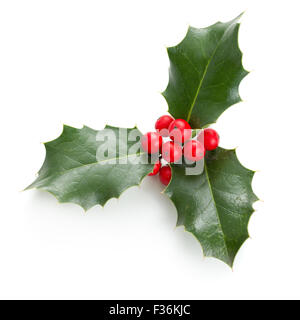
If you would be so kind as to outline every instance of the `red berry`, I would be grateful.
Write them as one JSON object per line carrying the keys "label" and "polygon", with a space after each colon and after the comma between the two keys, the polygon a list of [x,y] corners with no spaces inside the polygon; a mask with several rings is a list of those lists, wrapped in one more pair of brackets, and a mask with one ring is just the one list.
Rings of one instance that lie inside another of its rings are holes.
{"label": "red berry", "polygon": [[158,160],[154,165],[153,170],[152,172],[147,175],[149,176],[153,176],[157,175],[160,170],[161,166],[161,162]]}
{"label": "red berry", "polygon": [[191,127],[188,123],[188,122],[182,119],[176,119],[170,124],[169,128],[169,132],[170,138],[174,141],[178,143],[183,143],[188,140],[190,139],[192,133],[191,128]]}
{"label": "red berry", "polygon": [[169,115],[165,115],[163,116],[162,116],[156,121],[155,128],[158,133],[165,137],[169,136],[169,132],[168,129],[170,125],[174,120],[174,118]]}
{"label": "red berry", "polygon": [[198,141],[194,140],[190,140],[192,141],[188,141],[184,146],[184,157],[188,160],[193,161],[193,162],[201,160],[205,155],[205,150],[203,144]]}
{"label": "red berry", "polygon": [[148,133],[144,135],[141,139],[141,143],[143,150],[150,154],[158,153],[160,151],[162,144],[162,138],[158,133],[154,132],[148,132]]}
{"label": "red berry", "polygon": [[[219,137],[218,133],[214,130],[210,128],[206,129],[204,129],[204,142],[204,146],[206,150],[213,150],[217,148],[219,144]],[[198,141],[199,140],[203,137],[198,137]]]}
{"label": "red berry", "polygon": [[181,159],[182,155],[182,149],[180,145],[171,141],[168,141],[162,145],[162,158],[168,162],[171,163],[176,162]]}
{"label": "red berry", "polygon": [[169,165],[162,167],[160,170],[160,179],[161,183],[165,185],[166,187],[169,184],[172,176],[172,172],[170,166]]}

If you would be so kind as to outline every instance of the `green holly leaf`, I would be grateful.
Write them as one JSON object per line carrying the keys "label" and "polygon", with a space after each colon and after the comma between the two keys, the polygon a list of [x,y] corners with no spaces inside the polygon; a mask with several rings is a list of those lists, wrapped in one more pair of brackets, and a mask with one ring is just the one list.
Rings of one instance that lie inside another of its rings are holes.
{"label": "green holly leaf", "polygon": [[168,53],[170,61],[169,80],[169,84],[163,94],[169,106],[169,113],[176,118],[181,118],[187,120],[193,128],[202,128],[212,123],[216,122],[218,118],[227,108],[241,100],[239,93],[239,85],[241,81],[248,73],[242,66],[242,54],[238,46],[239,17],[227,23],[219,22],[207,28],[199,29],[190,27],[185,38],[179,45],[168,48]]}
{"label": "green holly leaf", "polygon": [[[64,126],[62,135],[57,139],[45,144],[46,152],[46,158],[35,182],[26,189],[37,188],[47,191],[54,195],[61,202],[71,202],[79,205],[86,210],[98,204],[103,206],[110,198],[117,198],[128,188],[132,186],[139,185],[142,179],[153,169],[153,165],[148,163],[148,155],[141,151],[131,148],[138,142],[134,139],[127,139],[133,133],[142,135],[136,128],[128,129],[123,129],[123,134],[120,133],[119,128],[106,126],[104,131],[97,131],[85,126],[81,129]],[[112,145],[112,150],[116,150],[115,154],[107,154],[105,158],[105,152],[101,153],[111,144],[115,144],[117,148]],[[106,133],[108,128],[115,136],[115,138],[102,139]]]}
{"label": "green holly leaf", "polygon": [[187,231],[191,232],[200,242],[205,256],[217,258],[232,266],[235,257],[240,247],[249,236],[247,228],[250,217],[254,211],[252,206],[254,202],[258,200],[252,190],[251,184],[254,172],[243,167],[238,160],[236,154],[235,150],[226,150],[218,147],[216,150],[207,152],[205,159],[204,171],[199,175],[186,175],[186,167],[183,165],[172,165],[172,178],[171,182],[165,191],[177,208],[178,214],[178,226],[183,225]]}

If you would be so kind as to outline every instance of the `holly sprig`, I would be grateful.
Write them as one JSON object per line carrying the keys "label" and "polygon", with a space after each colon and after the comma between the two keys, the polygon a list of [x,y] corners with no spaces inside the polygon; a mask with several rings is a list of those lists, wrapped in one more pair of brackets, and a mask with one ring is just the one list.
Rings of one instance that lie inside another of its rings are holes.
{"label": "holly sprig", "polygon": [[[248,73],[242,66],[242,54],[238,46],[239,17],[227,23],[219,22],[209,27],[200,29],[190,27],[185,38],[179,45],[167,49],[170,60],[169,83],[163,94],[169,106],[169,114],[159,118],[155,125],[156,131],[143,135],[137,128],[123,129],[107,126],[103,130],[97,131],[85,126],[81,129],[65,126],[60,137],[45,144],[46,158],[37,178],[27,189],[36,188],[50,192],[61,202],[70,202],[78,204],[86,210],[98,204],[104,206],[109,199],[119,197],[128,188],[139,184],[147,175],[152,176],[159,174],[161,182],[166,186],[164,193],[173,201],[178,213],[177,225],[182,225],[199,240],[203,248],[204,255],[217,258],[232,266],[236,255],[243,242],[249,237],[247,227],[253,210],[252,205],[258,199],[253,192],[251,185],[254,172],[242,166],[237,158],[235,150],[227,150],[219,147],[219,134],[209,127],[228,107],[241,101],[238,88],[241,81]],[[114,134],[114,139],[102,140],[97,137],[105,134],[107,130]],[[99,155],[99,150],[109,149],[113,145],[116,152]],[[129,135],[137,135],[141,137],[140,143],[128,138]]]}

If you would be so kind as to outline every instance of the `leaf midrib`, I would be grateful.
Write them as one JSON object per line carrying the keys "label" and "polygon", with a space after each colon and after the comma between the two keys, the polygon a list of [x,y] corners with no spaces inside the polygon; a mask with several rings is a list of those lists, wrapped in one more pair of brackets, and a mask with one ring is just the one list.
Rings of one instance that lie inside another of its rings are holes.
{"label": "leaf midrib", "polygon": [[208,173],[207,166],[206,162],[204,160],[204,169],[206,176],[206,177],[208,184],[211,195],[212,200],[214,204],[219,225],[221,231],[222,231],[224,242],[225,247],[227,254],[228,259],[230,259],[230,256],[228,250],[226,241],[226,237],[222,226],[219,214],[218,207],[215,200],[213,190],[212,192],[212,187]]}
{"label": "leaf midrib", "polygon": [[224,32],[222,36],[218,42],[210,58],[207,63],[199,84],[189,112],[187,117],[186,121],[189,122],[194,108],[198,97],[204,81],[206,75],[211,62],[215,55],[220,45],[225,34],[229,27],[224,31]]}
{"label": "leaf midrib", "polygon": [[[64,171],[59,172],[55,175],[56,177],[57,178],[62,176],[73,170],[80,169],[84,167],[93,166],[98,164],[102,164],[109,161],[113,160],[129,158],[132,157],[147,154],[144,152],[139,152],[141,153],[129,154],[125,156],[112,158],[105,160],[94,162],[87,164],[83,164],[83,165],[68,169]],[[39,182],[51,178],[51,175],[39,180]]]}

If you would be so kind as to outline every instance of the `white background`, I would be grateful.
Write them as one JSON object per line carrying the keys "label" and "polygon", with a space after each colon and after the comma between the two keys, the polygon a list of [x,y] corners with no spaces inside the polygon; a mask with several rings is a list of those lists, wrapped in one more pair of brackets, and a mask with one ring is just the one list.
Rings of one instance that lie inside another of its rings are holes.
{"label": "white background", "polygon": [[[300,298],[300,272],[299,147],[299,31],[299,1],[226,1],[132,0],[122,1],[11,0],[0,2],[0,79],[1,137],[0,196],[1,200],[0,221],[0,298],[5,299],[220,299],[255,299]],[[125,192],[119,200],[111,199],[104,208],[97,206],[85,214],[80,207],[70,204],[58,204],[55,198],[41,191],[21,192],[34,178],[44,159],[45,153],[42,143],[60,136],[63,123],[78,127],[84,124],[100,130],[106,123],[118,126],[131,127],[137,124],[142,131],[152,130],[155,120],[167,111],[167,105],[160,93],[167,85],[169,64],[165,47],[175,45],[183,39],[189,24],[196,27],[205,27],[219,20],[228,21],[245,10],[240,35],[240,47],[244,53],[243,64],[251,73],[241,84],[240,91],[244,102],[232,107],[223,114],[215,127],[221,135],[221,146],[227,148],[238,147],[237,152],[240,161],[247,167],[258,171],[253,181],[254,192],[264,201],[257,202],[249,227],[251,237],[243,246],[237,256],[233,271],[223,263],[214,259],[204,259],[200,244],[181,228],[175,229],[176,211],[172,203],[160,192],[164,190],[156,178],[146,178],[140,188],[134,187]]]}

